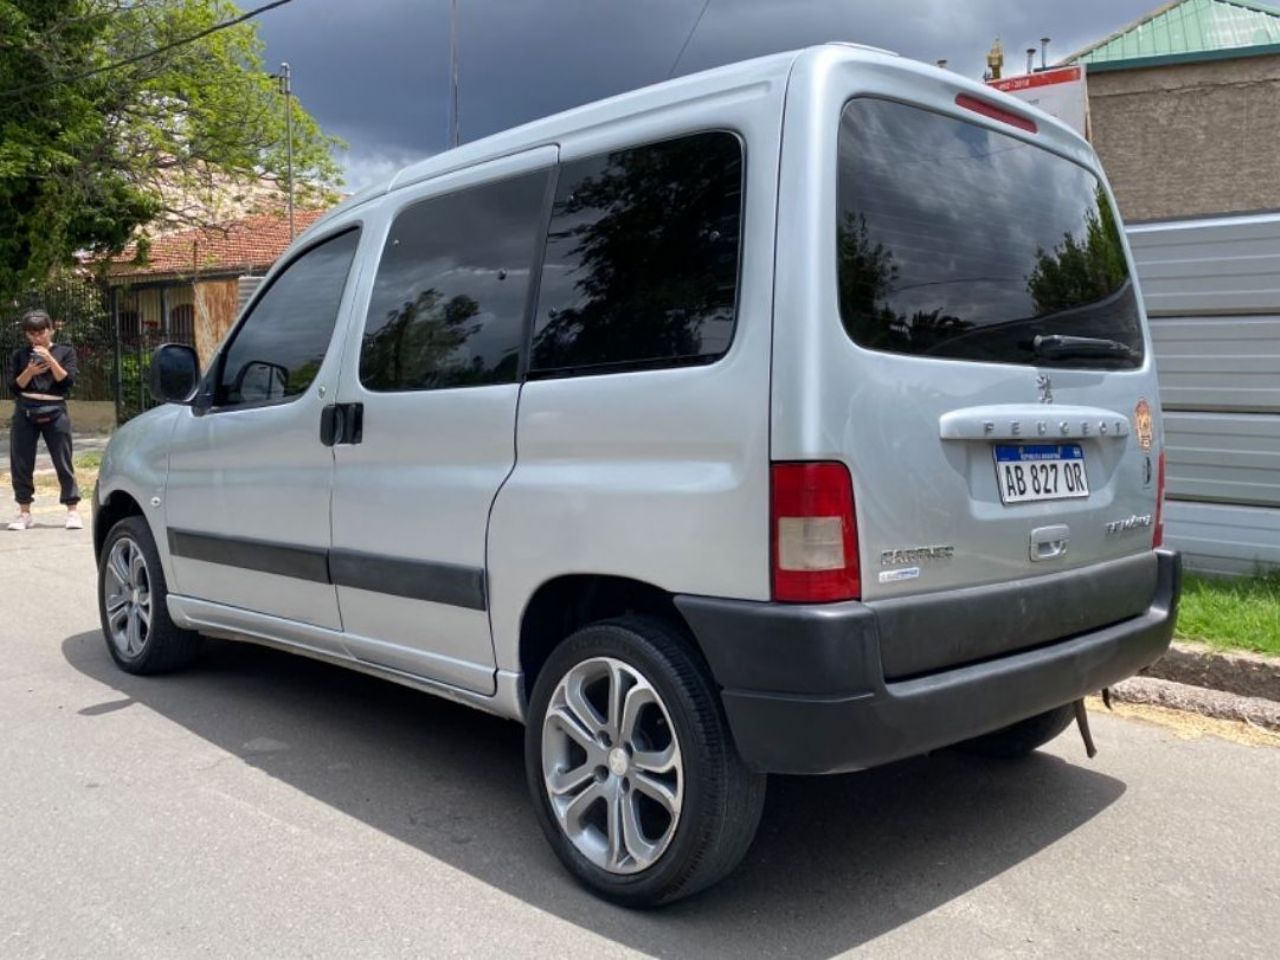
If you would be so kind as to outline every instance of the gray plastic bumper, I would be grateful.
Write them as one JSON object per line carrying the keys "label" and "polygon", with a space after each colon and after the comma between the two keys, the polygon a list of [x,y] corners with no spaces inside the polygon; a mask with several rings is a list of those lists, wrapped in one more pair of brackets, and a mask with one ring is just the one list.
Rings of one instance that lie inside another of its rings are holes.
{"label": "gray plastic bumper", "polygon": [[[679,596],[675,603],[689,623],[722,689],[722,699],[739,752],[753,769],[781,773],[828,773],[867,768],[961,741],[1073,701],[1136,673],[1166,651],[1173,633],[1181,578],[1180,555],[1161,550],[1124,561],[1127,590],[1142,590],[1135,616],[1079,631],[1079,600],[1117,582],[1118,567],[1106,564],[1043,578],[921,597],[921,618],[912,617],[899,600],[881,616],[876,604],[850,603],[802,606]],[[937,641],[958,651],[990,650],[989,642],[972,640],[1008,624],[1008,610],[1033,610],[1037,631],[1052,630],[1054,621],[1043,612],[1056,610],[1060,631],[1035,646],[902,679],[887,680],[881,646],[920,640],[882,631],[917,630],[926,623],[946,624],[950,636]]]}

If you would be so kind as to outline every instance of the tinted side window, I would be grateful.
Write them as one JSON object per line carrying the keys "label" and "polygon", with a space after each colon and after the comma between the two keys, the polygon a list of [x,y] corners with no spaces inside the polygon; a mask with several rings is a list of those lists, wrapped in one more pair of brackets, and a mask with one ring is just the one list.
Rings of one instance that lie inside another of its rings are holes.
{"label": "tinted side window", "polygon": [[365,327],[360,364],[360,379],[365,386],[376,391],[419,390],[514,382],[517,378],[527,292],[548,177],[543,171],[426,200],[403,211],[393,223],[381,259]]}
{"label": "tinted side window", "polygon": [[727,350],[733,335],[739,254],[743,177],[742,145],[735,135],[716,131],[569,163],[562,166],[548,238],[530,366],[532,372],[605,372],[623,366],[665,366],[714,360]]}
{"label": "tinted side window", "polygon": [[313,383],[332,338],[341,298],[358,244],[359,230],[347,231],[308,250],[275,279],[239,329],[224,355],[214,403],[220,407],[248,405],[280,401],[301,395]]}

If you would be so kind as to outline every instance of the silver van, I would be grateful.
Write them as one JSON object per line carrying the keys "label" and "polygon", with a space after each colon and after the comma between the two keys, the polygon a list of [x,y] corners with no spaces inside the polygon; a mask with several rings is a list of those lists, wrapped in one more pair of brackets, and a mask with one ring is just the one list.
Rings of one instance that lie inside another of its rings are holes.
{"label": "silver van", "polygon": [[1174,628],[1180,565],[1162,541],[1163,436],[1150,338],[1115,204],[1090,145],[1048,116],[956,75],[870,49],[837,43],[712,70],[572,110],[434,157],[345,202],[301,237],[268,277],[202,375],[191,349],[167,345],[153,358],[152,391],[168,403],[122,426],[107,449],[94,502],[101,616],[109,651],[123,670],[149,674],[188,664],[204,635],[258,642],[359,670],[525,723],[528,784],[542,829],[571,874],[601,896],[633,907],[671,901],[717,882],[742,858],[759,823],[767,774],[850,772],[953,744],[1004,757],[1027,753],[1064,730],[1080,698],[1133,673],[1162,654]]}

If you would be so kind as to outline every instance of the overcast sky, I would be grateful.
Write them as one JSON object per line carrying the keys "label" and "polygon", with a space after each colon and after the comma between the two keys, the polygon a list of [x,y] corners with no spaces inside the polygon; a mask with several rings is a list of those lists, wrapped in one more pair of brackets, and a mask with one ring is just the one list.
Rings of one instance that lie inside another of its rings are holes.
{"label": "overcast sky", "polygon": [[[389,175],[404,164],[445,149],[449,135],[449,0],[295,0],[258,18],[269,65],[290,61],[296,94],[324,128],[350,144],[341,160],[347,171],[347,189],[354,190]],[[465,142],[569,107],[666,79],[703,6],[703,0],[459,0],[460,138]],[[956,71],[980,78],[992,40],[999,35],[1006,48],[1006,75],[1023,72],[1026,48],[1052,36],[1051,59],[1060,58],[1119,29],[1160,5],[1163,0],[711,0],[675,71],[679,75],[746,58],[832,40],[848,40],[880,46],[929,63],[945,57]],[[239,0],[243,9],[257,5],[255,0]]]}

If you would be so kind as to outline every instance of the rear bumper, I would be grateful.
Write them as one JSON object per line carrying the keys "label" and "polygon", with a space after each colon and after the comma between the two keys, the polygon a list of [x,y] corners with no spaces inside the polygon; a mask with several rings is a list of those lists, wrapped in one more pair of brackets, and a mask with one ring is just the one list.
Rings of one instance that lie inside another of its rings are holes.
{"label": "rear bumper", "polygon": [[[1159,657],[1172,639],[1181,580],[1180,556],[1162,549],[1137,560],[1155,566],[1145,610],[1120,621],[1073,635],[1070,610],[1062,611],[1063,634],[1036,647],[902,680],[886,680],[882,647],[898,639],[882,632],[913,621],[901,616],[901,603],[896,601],[891,616],[881,616],[875,604],[851,603],[799,606],[681,596],[675,602],[691,626],[722,689],[723,704],[740,754],[756,770],[780,773],[827,773],[867,768],[965,740],[1078,699],[1133,674]],[[1016,585],[981,588],[925,597],[931,623],[947,622],[938,615],[946,613],[958,634],[991,625],[996,610],[1052,606],[1100,573],[1088,568]]]}

